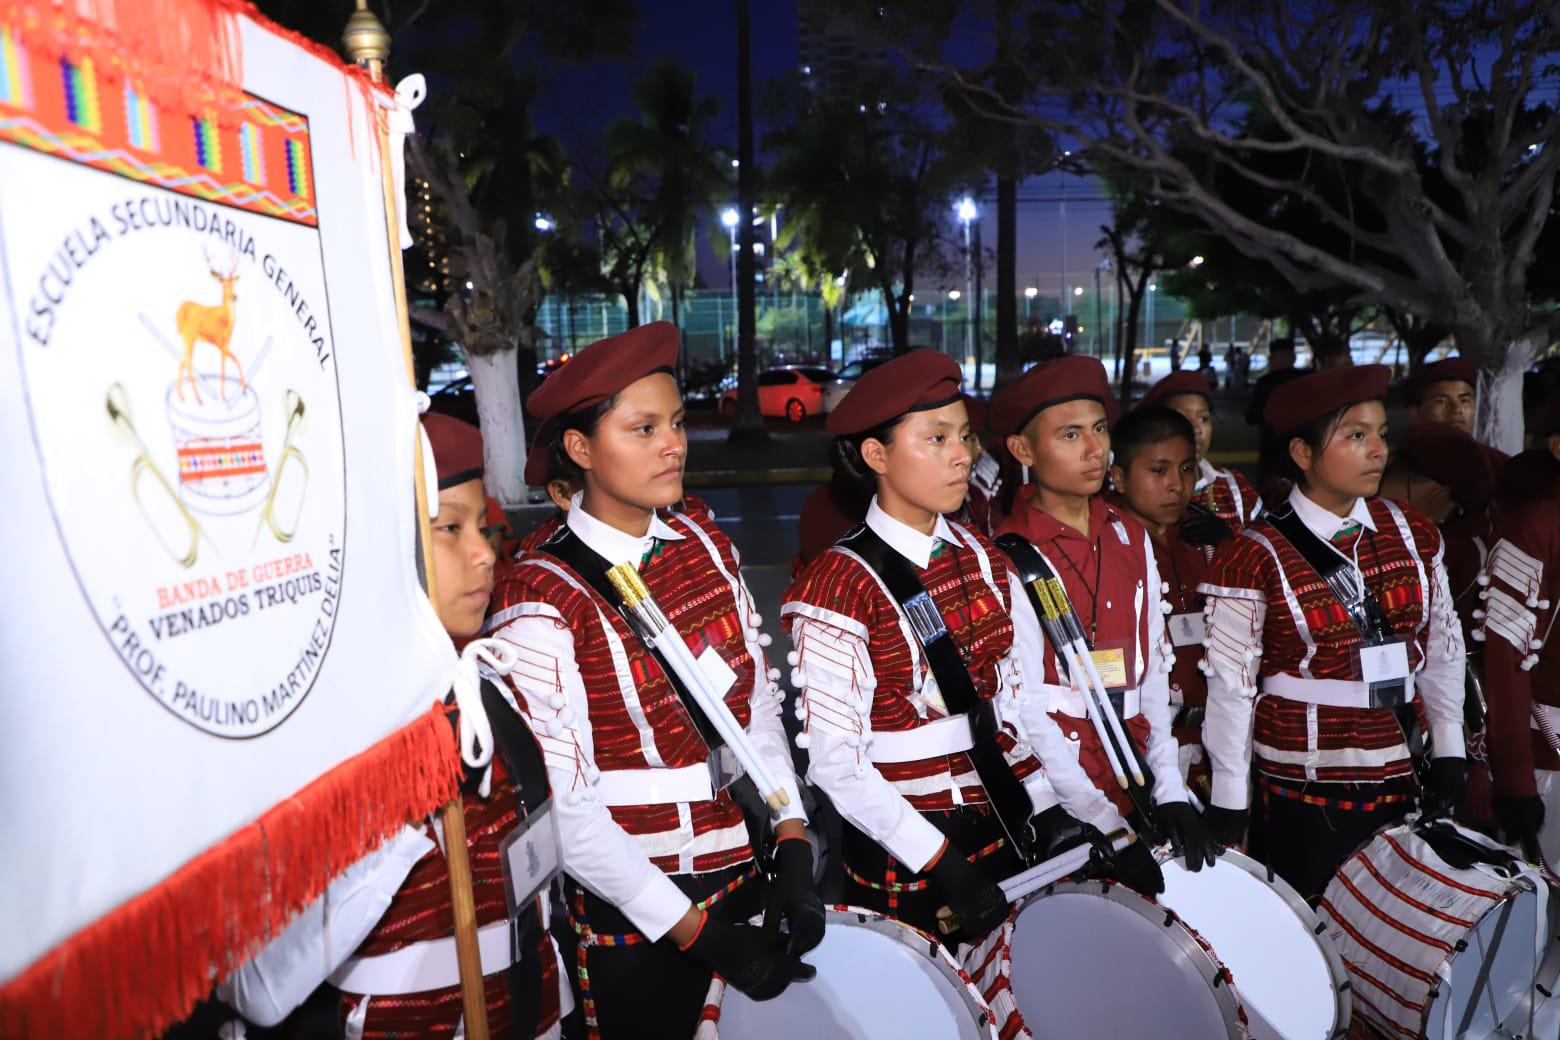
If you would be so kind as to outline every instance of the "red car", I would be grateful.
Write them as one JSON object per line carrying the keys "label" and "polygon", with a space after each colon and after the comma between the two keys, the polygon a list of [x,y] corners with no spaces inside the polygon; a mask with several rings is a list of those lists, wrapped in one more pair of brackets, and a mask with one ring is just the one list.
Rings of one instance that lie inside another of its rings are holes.
{"label": "red car", "polygon": [[[799,422],[807,416],[821,414],[824,410],[823,387],[836,377],[830,369],[813,366],[788,366],[769,369],[758,374],[757,387],[761,414],[767,417],[784,417],[792,422]],[[719,407],[722,415],[728,417],[735,415],[737,390],[733,387],[724,391],[720,399]]]}

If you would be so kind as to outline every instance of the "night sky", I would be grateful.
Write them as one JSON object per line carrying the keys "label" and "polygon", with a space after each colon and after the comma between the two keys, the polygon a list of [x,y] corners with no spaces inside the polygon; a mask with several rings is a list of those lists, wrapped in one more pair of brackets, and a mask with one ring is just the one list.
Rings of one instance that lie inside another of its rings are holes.
{"label": "night sky", "polygon": [[[700,88],[718,95],[723,103],[717,133],[733,152],[736,148],[736,100],[735,5],[727,0],[639,0],[641,22],[633,55],[626,61],[599,60],[561,72],[543,85],[535,115],[538,128],[557,137],[573,155],[585,151],[615,117],[632,112],[631,90],[634,79],[661,57],[676,57],[696,71]],[[1060,202],[1066,196],[1066,280],[1073,285],[1091,285],[1100,225],[1109,221],[1109,208],[1093,181],[1053,174],[1019,186],[1018,275],[1020,286],[1037,285],[1045,296],[1059,293],[1063,265]],[[755,94],[761,95],[764,81],[790,74],[799,65],[795,0],[759,0],[750,4]],[[701,273],[711,288],[729,287],[728,267],[701,248]],[[993,185],[981,207],[985,249],[995,246]],[[765,126],[760,122],[757,135],[761,143]],[[988,265],[988,285],[995,276]],[[956,223],[950,208],[950,226]]]}

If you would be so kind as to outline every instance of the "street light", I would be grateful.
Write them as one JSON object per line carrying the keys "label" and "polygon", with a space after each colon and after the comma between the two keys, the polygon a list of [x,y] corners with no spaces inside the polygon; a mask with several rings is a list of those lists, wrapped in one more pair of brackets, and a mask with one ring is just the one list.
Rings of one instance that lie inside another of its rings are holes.
{"label": "street light", "polygon": [[1201,255],[1195,255],[1189,262],[1188,266],[1194,269],[1201,266],[1205,261],[1205,257]]}
{"label": "street light", "polygon": [[960,290],[951,290],[948,294],[949,299],[956,302],[960,299],[961,295]]}
{"label": "street light", "polygon": [[1084,290],[1082,286],[1075,286],[1073,289],[1073,297],[1080,297],[1084,294]]}
{"label": "street light", "polygon": [[1026,322],[1032,318],[1032,310],[1033,302],[1038,295],[1038,291],[1037,287],[1031,286],[1025,288],[1024,293],[1026,300],[1025,316]]}
{"label": "street light", "polygon": [[537,231],[545,233],[550,232],[554,229],[555,225],[551,218],[541,213],[536,213],[534,220],[534,226]]}
{"label": "street light", "polygon": [[[720,212],[720,221],[727,229],[730,236],[731,294],[732,299],[731,326],[734,335],[738,319],[737,282],[737,226],[740,220],[740,212],[734,207],[728,206]],[[737,165],[737,160],[733,160],[733,166]]]}
{"label": "street light", "polygon": [[[974,257],[971,245],[971,224],[977,219],[978,211],[974,201],[970,196],[965,196],[957,202],[956,214],[963,227],[965,257],[966,261],[966,288],[973,309],[976,302],[973,287],[973,273]],[[979,391],[979,360],[976,356],[975,338],[977,334],[972,310],[965,320],[965,363],[969,363],[973,360],[976,366],[974,385],[975,392]]]}

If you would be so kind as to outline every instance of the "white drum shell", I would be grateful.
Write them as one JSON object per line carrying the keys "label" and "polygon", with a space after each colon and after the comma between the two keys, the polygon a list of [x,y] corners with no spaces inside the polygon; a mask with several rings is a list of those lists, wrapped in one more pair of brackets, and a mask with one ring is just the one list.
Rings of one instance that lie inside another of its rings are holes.
{"label": "white drum shell", "polygon": [[1315,914],[1288,884],[1248,857],[1232,849],[1221,855],[1214,865],[1195,872],[1187,870],[1182,859],[1165,857],[1161,864],[1167,888],[1156,901],[1173,910],[1209,944],[1232,975],[1254,1037],[1276,1036],[1291,1040],[1322,1040],[1346,1034],[1351,1019],[1348,980],[1341,958]]}
{"label": "white drum shell", "polygon": [[817,969],[816,978],[792,984],[779,998],[757,1003],[729,986],[711,997],[719,1012],[715,1022],[700,1027],[699,1040],[722,1036],[735,1040],[829,1040],[848,1037],[863,1040],[908,1040],[921,1037],[954,1040],[997,1040],[988,1007],[942,945],[914,929],[862,908],[838,907],[829,910],[824,942],[802,958]]}

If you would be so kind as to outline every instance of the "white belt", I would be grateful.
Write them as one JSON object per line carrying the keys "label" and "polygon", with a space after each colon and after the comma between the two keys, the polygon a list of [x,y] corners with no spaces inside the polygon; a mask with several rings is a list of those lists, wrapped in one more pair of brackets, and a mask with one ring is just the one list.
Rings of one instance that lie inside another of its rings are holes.
{"label": "white belt", "polygon": [[[330,983],[349,993],[387,996],[422,992],[459,986],[460,978],[454,936],[417,942],[385,954],[350,958],[327,978]],[[477,937],[483,976],[489,976],[505,970],[511,965],[510,922],[506,919],[478,928]]]}
{"label": "white belt", "polygon": [[607,806],[635,806],[661,804],[707,802],[715,797],[708,763],[700,763],[682,768],[651,768],[601,771],[596,789],[599,800]]}
{"label": "white belt", "polygon": [[893,763],[916,761],[967,751],[973,746],[971,730],[967,715],[960,713],[902,731],[873,731],[868,752],[872,762]]}
{"label": "white belt", "polygon": [[[1038,686],[1048,698],[1050,710],[1057,711],[1075,718],[1087,718],[1091,714],[1087,709],[1085,699],[1081,693],[1069,686],[1042,683]],[[1127,690],[1123,693],[1121,716],[1123,720],[1133,718],[1141,713],[1141,692],[1136,688]]]}
{"label": "white belt", "polygon": [[[1261,678],[1264,693],[1277,695],[1291,700],[1332,707],[1361,709],[1371,707],[1370,683],[1362,681],[1323,679],[1306,679],[1284,674],[1275,674]],[[1414,700],[1414,686],[1413,675],[1404,678],[1405,704]]]}

